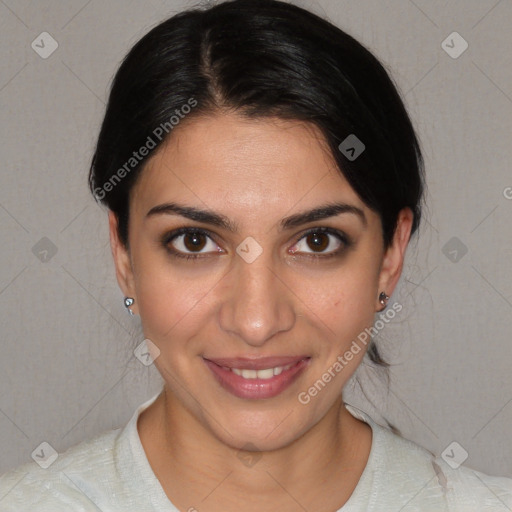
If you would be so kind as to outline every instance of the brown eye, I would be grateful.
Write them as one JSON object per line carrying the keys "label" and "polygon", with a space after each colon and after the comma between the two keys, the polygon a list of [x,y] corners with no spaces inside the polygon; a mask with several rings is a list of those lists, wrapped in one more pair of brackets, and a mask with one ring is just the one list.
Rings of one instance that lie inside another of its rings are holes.
{"label": "brown eye", "polygon": [[291,250],[292,254],[301,253],[315,257],[325,257],[334,256],[340,253],[344,248],[348,248],[351,244],[350,239],[343,233],[332,228],[322,227],[320,228],[314,228],[305,233],[294,246]]}
{"label": "brown eye", "polygon": [[213,241],[209,233],[205,230],[194,228],[181,228],[163,236],[162,242],[165,248],[173,255],[179,257],[193,258],[206,256],[210,253],[219,253],[224,251]]}
{"label": "brown eye", "polygon": [[183,244],[187,250],[191,251],[200,250],[205,246],[206,242],[206,237],[204,234],[197,232],[191,232],[183,235]]}
{"label": "brown eye", "polygon": [[325,233],[319,233],[315,232],[310,234],[306,236],[306,241],[309,247],[316,251],[323,252],[329,245],[329,236]]}

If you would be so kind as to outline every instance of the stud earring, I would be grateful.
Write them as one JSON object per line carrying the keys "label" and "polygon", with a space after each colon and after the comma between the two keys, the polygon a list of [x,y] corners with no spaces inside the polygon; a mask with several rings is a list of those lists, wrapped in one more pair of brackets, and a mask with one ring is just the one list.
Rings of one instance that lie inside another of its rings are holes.
{"label": "stud earring", "polygon": [[379,294],[379,300],[380,304],[384,306],[380,311],[382,311],[386,308],[387,304],[387,302],[390,298],[384,291]]}
{"label": "stud earring", "polygon": [[130,308],[130,306],[132,306],[134,302],[134,299],[130,297],[125,297],[124,300],[124,305],[129,313],[130,315],[134,315],[134,314]]}

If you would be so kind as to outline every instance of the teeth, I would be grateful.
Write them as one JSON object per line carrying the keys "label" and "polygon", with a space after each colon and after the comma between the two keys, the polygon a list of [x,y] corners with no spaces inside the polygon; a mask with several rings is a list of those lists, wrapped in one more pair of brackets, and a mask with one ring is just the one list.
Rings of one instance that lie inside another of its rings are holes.
{"label": "teeth", "polygon": [[292,367],[296,363],[292,363],[285,366],[279,366],[277,367],[259,370],[249,369],[242,369],[232,368],[233,373],[246,379],[269,379],[276,375],[280,375],[283,371],[288,369]]}

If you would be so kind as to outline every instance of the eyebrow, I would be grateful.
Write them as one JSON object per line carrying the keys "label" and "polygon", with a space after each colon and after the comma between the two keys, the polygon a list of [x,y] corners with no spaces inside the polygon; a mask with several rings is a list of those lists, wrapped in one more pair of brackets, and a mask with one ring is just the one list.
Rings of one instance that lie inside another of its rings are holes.
{"label": "eyebrow", "polygon": [[[359,218],[365,228],[367,227],[367,219],[362,209],[346,203],[330,203],[302,212],[283,218],[280,222],[280,229],[284,230],[300,226],[301,225],[335,216],[342,214],[352,214]],[[158,205],[150,209],[146,215],[146,218],[156,215],[164,214],[171,215],[178,215],[192,220],[209,224],[222,228],[234,233],[238,232],[238,226],[225,216],[209,210],[200,209],[195,207],[182,205],[172,202]]]}

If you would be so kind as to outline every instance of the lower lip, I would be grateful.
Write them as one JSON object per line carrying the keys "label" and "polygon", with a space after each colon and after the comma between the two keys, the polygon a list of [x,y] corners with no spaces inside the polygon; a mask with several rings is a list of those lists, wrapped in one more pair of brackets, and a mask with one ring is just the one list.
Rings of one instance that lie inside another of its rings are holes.
{"label": "lower lip", "polygon": [[276,375],[269,379],[246,379],[206,359],[204,361],[222,387],[223,387],[234,395],[240,398],[253,399],[263,399],[275,397],[289,387],[307,367],[309,362],[309,358],[302,360],[287,370],[283,370],[281,374]]}

